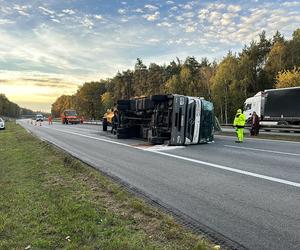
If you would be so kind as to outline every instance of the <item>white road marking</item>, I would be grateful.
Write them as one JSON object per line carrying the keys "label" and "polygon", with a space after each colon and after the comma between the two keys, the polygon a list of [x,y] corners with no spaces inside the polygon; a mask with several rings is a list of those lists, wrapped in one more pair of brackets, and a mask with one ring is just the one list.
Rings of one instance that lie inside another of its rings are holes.
{"label": "white road marking", "polygon": [[271,181],[296,187],[300,187],[300,183],[289,181],[282,179],[277,178],[264,175],[258,174],[251,172],[237,169],[224,166],[207,162],[189,158],[171,154],[163,152],[152,152],[159,154],[175,158],[191,162],[197,163],[203,165],[209,166],[215,168],[224,170],[241,174],[254,177]]}
{"label": "white road marking", "polygon": [[152,146],[145,148],[142,149],[145,151],[152,151],[152,152],[169,150],[180,149],[185,148],[185,146],[175,146],[159,145],[154,145],[156,146]]}
{"label": "white road marking", "polygon": [[[278,140],[280,139],[266,139],[260,138],[262,139],[254,138],[244,138],[244,140],[262,141],[276,142],[277,144],[277,142],[282,143],[289,143],[300,144],[300,142],[296,141]],[[233,138],[233,139],[237,137],[236,136],[232,136],[218,135],[214,135],[214,137]],[[294,136],[293,138],[295,138]]]}
{"label": "white road marking", "polygon": [[296,156],[300,156],[300,154],[294,153],[285,152],[277,151],[270,150],[260,149],[254,148],[244,147],[229,145],[223,145],[226,147],[235,148],[247,150],[258,151],[271,153],[278,154],[289,155]]}
{"label": "white road marking", "polygon": [[[216,164],[198,160],[181,156],[170,154],[165,152],[157,151],[149,151],[148,149],[148,153],[149,152],[166,156],[182,160],[199,164],[212,167],[218,169],[220,169],[228,171],[258,178],[270,181],[287,185],[296,187],[300,187],[300,183],[290,181],[278,178],[268,176],[254,173],[252,172],[241,170]],[[147,150],[123,143],[118,142],[109,140],[103,138],[99,138],[91,136],[81,134],[69,131],[62,130],[53,128],[51,128],[51,129],[65,133],[76,135],[83,137],[92,139],[106,142],[123,146],[137,149],[138,150],[147,151]]]}

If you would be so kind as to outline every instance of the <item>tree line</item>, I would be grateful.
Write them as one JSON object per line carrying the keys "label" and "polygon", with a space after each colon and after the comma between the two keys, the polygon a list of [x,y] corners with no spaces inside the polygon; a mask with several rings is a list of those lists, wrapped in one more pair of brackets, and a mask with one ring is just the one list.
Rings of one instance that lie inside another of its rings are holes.
{"label": "tree line", "polygon": [[19,105],[8,100],[8,99],[4,94],[0,94],[0,116],[13,118],[17,118],[23,115],[34,115],[35,113],[31,110],[24,108],[19,107]]}
{"label": "tree line", "polygon": [[118,99],[128,99],[136,96],[171,93],[203,97],[214,103],[216,116],[223,122],[231,122],[237,108],[242,108],[245,99],[265,89],[300,86],[300,28],[293,32],[292,38],[288,40],[277,31],[271,39],[267,39],[264,30],[257,41],[252,41],[238,53],[228,52],[220,62],[210,62],[206,57],[197,62],[196,57],[188,57],[183,61],[177,59],[172,61],[167,65],[159,65],[152,62],[148,67],[138,58],[133,70],[129,69],[118,73],[112,78],[83,84],[74,95],[69,96],[65,95],[59,97],[52,105],[52,112],[54,116],[59,116],[64,109],[73,108],[81,115],[87,118],[97,119],[101,117],[107,108],[111,108]]}

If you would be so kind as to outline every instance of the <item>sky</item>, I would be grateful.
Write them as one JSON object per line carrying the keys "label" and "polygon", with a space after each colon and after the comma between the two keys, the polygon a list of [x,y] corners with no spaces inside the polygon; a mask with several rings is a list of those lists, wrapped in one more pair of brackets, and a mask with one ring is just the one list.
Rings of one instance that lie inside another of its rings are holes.
{"label": "sky", "polygon": [[278,29],[286,38],[290,38],[294,30],[300,27],[300,1],[258,0],[222,0],[218,1],[160,0],[51,0],[44,1],[34,0],[23,1],[8,0],[0,0],[0,93],[4,93],[8,98],[22,106],[36,110],[49,111],[56,98],[63,94],[74,94],[80,85],[87,81],[95,81],[112,77],[119,71],[133,68],[137,58],[141,58],[146,65],[152,62],[159,64],[167,64],[177,57],[183,60],[188,56],[193,56],[199,59],[206,57],[211,60],[220,60],[230,50],[237,52],[253,39],[257,39],[259,33],[266,29],[268,37],[272,37]]}

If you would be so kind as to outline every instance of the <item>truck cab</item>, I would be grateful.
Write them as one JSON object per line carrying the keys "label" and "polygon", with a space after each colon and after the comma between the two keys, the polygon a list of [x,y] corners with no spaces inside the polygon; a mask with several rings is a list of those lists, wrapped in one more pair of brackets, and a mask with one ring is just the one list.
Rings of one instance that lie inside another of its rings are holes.
{"label": "truck cab", "polygon": [[82,121],[81,120],[78,116],[75,110],[69,109],[65,110],[64,110],[61,116],[62,125],[63,124],[78,124]]}
{"label": "truck cab", "polygon": [[263,92],[259,92],[254,96],[246,99],[246,100],[244,104],[244,113],[246,117],[246,120],[249,121],[254,111],[259,116],[257,117],[261,118],[263,105]]}

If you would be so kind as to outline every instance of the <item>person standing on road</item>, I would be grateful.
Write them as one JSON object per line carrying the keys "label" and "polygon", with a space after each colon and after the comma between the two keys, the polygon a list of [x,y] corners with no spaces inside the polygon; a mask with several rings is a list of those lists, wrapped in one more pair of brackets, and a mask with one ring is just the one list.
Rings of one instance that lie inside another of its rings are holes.
{"label": "person standing on road", "polygon": [[251,136],[257,136],[259,133],[259,118],[255,111],[254,111],[251,118],[251,128],[250,132]]}
{"label": "person standing on road", "polygon": [[53,119],[51,115],[49,116],[48,117],[48,121],[49,125],[53,125]]}
{"label": "person standing on road", "polygon": [[118,112],[116,109],[114,112],[114,115],[112,119],[112,126],[111,133],[115,134],[117,133],[118,121]]}
{"label": "person standing on road", "polygon": [[244,135],[244,129],[246,121],[246,116],[243,114],[241,109],[238,109],[236,114],[235,117],[233,125],[236,129],[237,136],[238,140],[235,142],[240,143],[244,142],[243,141]]}

